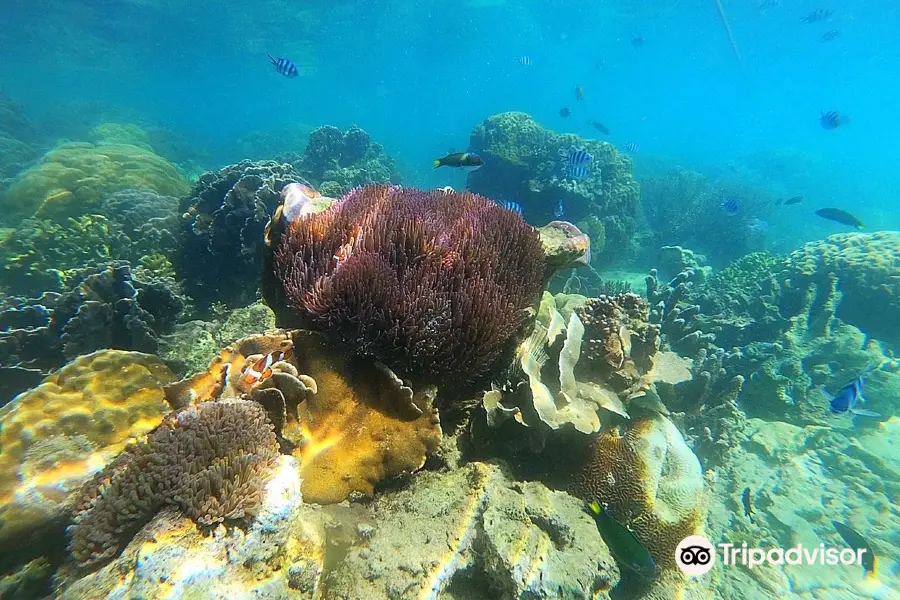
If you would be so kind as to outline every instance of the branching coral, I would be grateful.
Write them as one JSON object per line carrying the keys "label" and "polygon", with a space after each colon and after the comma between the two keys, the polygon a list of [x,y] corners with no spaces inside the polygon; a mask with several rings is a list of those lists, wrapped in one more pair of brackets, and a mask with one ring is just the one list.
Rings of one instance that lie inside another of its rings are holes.
{"label": "branching coral", "polygon": [[275,312],[279,326],[302,326],[329,332],[347,344],[352,351],[387,364],[403,376],[416,380],[449,385],[452,391],[490,376],[510,362],[516,345],[527,332],[545,280],[545,260],[539,236],[519,216],[482,197],[467,193],[427,192],[373,184],[356,190],[325,211],[292,224],[285,234],[270,240],[263,295]]}
{"label": "branching coral", "polygon": [[179,245],[180,222],[176,199],[157,194],[151,190],[124,190],[104,197],[100,202],[100,213],[65,219],[27,219],[21,222],[10,237],[0,243],[0,267],[3,271],[2,288],[12,295],[38,294],[44,291],[63,291],[67,271],[112,260],[126,260],[135,264],[152,255],[170,255]]}
{"label": "branching coral", "polygon": [[656,269],[652,269],[646,280],[650,313],[649,318],[650,322],[659,325],[663,342],[672,350],[690,355],[710,346],[715,338],[714,334],[702,331],[695,321],[700,309],[698,305],[689,304],[683,301],[691,288],[694,275],[692,270],[682,271],[667,284],[663,285],[658,279]]}
{"label": "branching coral", "polygon": [[281,190],[289,183],[303,180],[291,165],[267,161],[257,162],[243,161],[220,170],[203,174],[182,204],[185,215],[183,226],[185,241],[173,261],[178,274],[185,279],[187,291],[201,307],[208,307],[217,302],[223,302],[231,306],[245,306],[255,300],[257,289],[255,284],[262,262],[262,242],[265,225],[278,204]]}
{"label": "branching coral", "polygon": [[203,403],[171,414],[145,441],[128,448],[111,464],[85,486],[82,496],[75,504],[76,519],[71,528],[70,551],[81,566],[91,566],[114,557],[136,532],[165,506],[176,506],[200,524],[208,525],[225,521],[240,521],[250,518],[259,506],[268,474],[275,466],[279,454],[275,435],[263,409],[255,402],[235,400]]}

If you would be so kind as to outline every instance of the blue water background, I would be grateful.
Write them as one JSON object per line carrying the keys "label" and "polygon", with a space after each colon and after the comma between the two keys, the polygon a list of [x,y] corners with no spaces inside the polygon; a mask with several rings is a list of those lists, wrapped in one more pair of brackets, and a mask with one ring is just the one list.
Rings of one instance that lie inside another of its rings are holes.
{"label": "blue water background", "polygon": [[[398,160],[407,184],[463,187],[465,174],[445,169],[432,171],[430,161],[451,149],[465,149],[471,129],[489,115],[510,110],[526,111],[551,129],[595,136],[586,120],[595,118],[610,127],[609,142],[639,144],[638,164],[661,157],[702,170],[748,179],[786,196],[803,194],[809,203],[768,215],[772,238],[795,243],[847,229],[811,215],[812,209],[831,205],[853,211],[871,229],[900,229],[897,170],[900,159],[900,5],[891,0],[840,2],[785,0],[764,10],[753,0],[723,0],[743,61],[737,62],[712,0],[590,2],[583,0],[532,1],[460,0],[449,2],[299,2],[265,0],[254,2],[7,0],[0,25],[0,89],[22,101],[35,121],[61,114],[69,103],[102,101],[183,133],[212,152],[212,167],[239,160],[233,141],[245,133],[296,123],[362,126]],[[294,58],[304,75],[293,80],[280,76],[266,63],[266,53]],[[854,123],[833,131],[822,130],[816,118],[823,109],[849,114]],[[827,22],[801,25],[800,17],[819,7],[835,11]],[[826,44],[818,40],[828,29],[838,29],[842,36]],[[574,85],[584,86],[585,101],[575,101]],[[563,121],[557,111],[569,105],[574,117]],[[637,35],[647,42],[638,49],[630,41]],[[530,68],[516,62],[523,55],[532,59]]]}

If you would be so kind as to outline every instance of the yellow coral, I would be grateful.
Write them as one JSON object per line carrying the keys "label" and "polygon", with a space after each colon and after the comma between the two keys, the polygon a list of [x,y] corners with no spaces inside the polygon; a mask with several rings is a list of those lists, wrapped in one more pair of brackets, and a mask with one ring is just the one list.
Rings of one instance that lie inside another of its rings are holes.
{"label": "yellow coral", "polygon": [[152,150],[148,134],[143,128],[133,124],[111,123],[102,123],[92,128],[87,137],[93,142],[100,144],[124,144],[136,146],[148,150]]}
{"label": "yellow coral", "polygon": [[104,195],[124,189],[138,188],[149,189],[163,195],[178,197],[188,194],[189,185],[172,163],[146,149],[126,144],[107,144],[72,143],[62,145],[47,153],[39,163],[20,174],[0,199],[0,213],[6,223],[14,225],[23,218],[34,216],[59,221],[93,212]]}
{"label": "yellow coral", "polygon": [[683,538],[699,532],[704,521],[706,508],[706,487],[699,461],[685,443],[680,433],[671,421],[660,415],[655,415],[632,424],[624,433],[613,430],[602,432],[595,441],[588,461],[575,477],[573,491],[586,500],[595,499],[607,505],[610,512],[616,519],[630,527],[662,568],[674,568],[675,547]]}
{"label": "yellow coral", "polygon": [[22,394],[0,410],[0,543],[7,543],[17,535],[52,519],[68,495],[93,473],[103,467],[132,440],[153,430],[171,408],[165,400],[162,386],[175,378],[169,369],[157,358],[146,354],[113,350],[102,350],[79,358],[48,377],[36,388]]}
{"label": "yellow coral", "polygon": [[[254,393],[251,397],[264,404],[278,431],[299,462],[303,480],[302,491],[305,500],[322,504],[340,502],[355,493],[371,496],[378,481],[420,469],[429,453],[438,447],[442,434],[437,412],[432,405],[435,390],[425,388],[414,393],[382,365],[347,358],[321,334],[302,330],[290,332],[275,330],[265,334],[250,336],[228,346],[211,364],[208,370],[166,387],[167,398],[175,406],[242,395],[272,387],[267,380],[249,384],[243,375],[247,364],[265,355],[292,347],[294,355],[289,366],[272,377],[283,381],[294,380],[293,391],[276,385],[280,399],[287,407],[274,409],[271,394]],[[298,380],[291,371],[302,374]]]}

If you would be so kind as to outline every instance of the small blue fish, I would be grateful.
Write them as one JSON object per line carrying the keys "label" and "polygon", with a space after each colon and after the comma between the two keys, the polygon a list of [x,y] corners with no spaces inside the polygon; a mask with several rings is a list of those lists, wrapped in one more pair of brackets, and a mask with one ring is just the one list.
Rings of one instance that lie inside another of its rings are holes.
{"label": "small blue fish", "polygon": [[299,75],[299,71],[295,63],[289,59],[284,57],[274,57],[270,54],[268,54],[268,60],[275,68],[278,73],[290,78],[295,77]]}
{"label": "small blue fish", "polygon": [[868,368],[856,378],[839,389],[837,393],[833,396],[829,395],[823,388],[822,392],[830,401],[830,411],[834,414],[843,414],[850,413],[854,415],[873,417],[879,417],[882,415],[866,409],[858,408],[858,405],[865,401],[863,394],[863,381],[865,377],[871,369]]}
{"label": "small blue fish", "polygon": [[725,214],[729,216],[734,216],[738,214],[740,207],[738,201],[733,198],[722,202],[720,205],[720,207]]}
{"label": "small blue fish", "polygon": [[520,204],[514,201],[506,201],[499,204],[506,209],[516,213],[523,216],[523,210]]}
{"label": "small blue fish", "polygon": [[832,15],[832,11],[827,9],[820,9],[822,8],[811,11],[800,19],[800,23],[810,24],[819,22],[823,21],[827,19]]}
{"label": "small blue fish", "polygon": [[560,198],[556,207],[554,211],[554,217],[559,218],[563,216],[565,211],[564,212],[564,207],[563,200]]}

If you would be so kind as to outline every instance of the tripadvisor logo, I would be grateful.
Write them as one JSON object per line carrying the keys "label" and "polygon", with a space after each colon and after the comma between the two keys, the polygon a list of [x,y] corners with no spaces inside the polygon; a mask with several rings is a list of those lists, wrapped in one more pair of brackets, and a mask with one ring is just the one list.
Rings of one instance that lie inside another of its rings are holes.
{"label": "tripadvisor logo", "polygon": [[[751,569],[765,564],[774,565],[839,565],[862,565],[864,556],[868,549],[841,548],[827,547],[822,543],[817,547],[806,547],[801,544],[790,548],[762,548],[750,547],[745,543],[740,546],[728,543],[719,543],[718,547],[722,554],[722,563],[727,566],[739,564]],[[687,575],[698,576],[706,573],[715,565],[717,553],[712,543],[705,536],[688,536],[680,542],[675,551],[676,564]]]}

